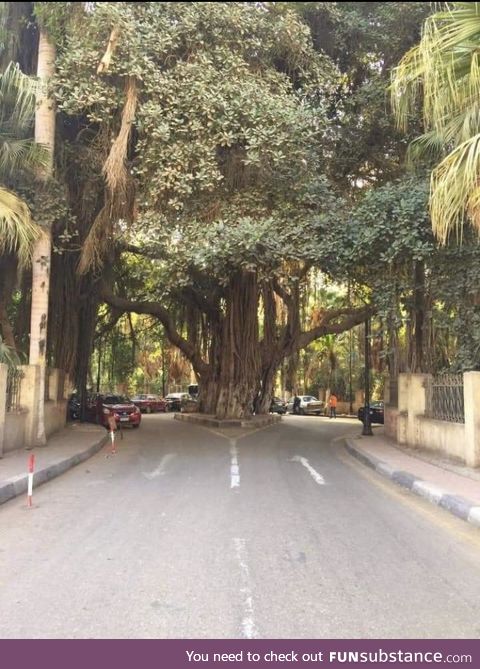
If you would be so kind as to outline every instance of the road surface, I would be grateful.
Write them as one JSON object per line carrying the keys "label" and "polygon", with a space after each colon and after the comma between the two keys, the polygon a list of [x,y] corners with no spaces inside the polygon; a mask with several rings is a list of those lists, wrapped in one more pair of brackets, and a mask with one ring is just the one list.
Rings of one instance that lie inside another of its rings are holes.
{"label": "road surface", "polygon": [[340,437],[357,432],[361,424],[352,420],[288,416],[280,424],[256,432],[224,434],[173,420],[171,414],[144,416],[140,429],[127,432],[117,455],[106,457],[105,451],[34,492],[34,509],[28,510],[20,497],[0,507],[0,638],[478,638],[480,634],[480,531],[388,482],[347,455]]}

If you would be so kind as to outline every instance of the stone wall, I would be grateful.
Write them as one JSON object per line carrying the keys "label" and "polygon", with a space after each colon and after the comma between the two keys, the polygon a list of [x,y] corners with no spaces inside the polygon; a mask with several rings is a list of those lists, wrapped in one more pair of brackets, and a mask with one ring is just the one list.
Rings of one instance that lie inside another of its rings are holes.
{"label": "stone wall", "polygon": [[468,372],[463,375],[464,384],[463,389],[464,395],[465,423],[453,422],[434,419],[425,415],[426,400],[425,385],[429,375],[422,374],[400,374],[398,384],[398,407],[385,406],[385,434],[400,443],[412,447],[421,447],[451,457],[471,467],[480,467],[480,372]]}
{"label": "stone wall", "polygon": [[8,370],[6,365],[0,363],[0,458],[4,454],[15,449],[32,447],[36,442],[38,430],[40,411],[43,410],[46,437],[65,427],[67,416],[67,396],[70,390],[68,378],[61,370],[55,369],[47,370],[48,378],[46,383],[48,390],[44,397],[40,398],[40,366],[25,365],[20,367],[23,374],[20,386],[19,399],[19,406],[12,411],[6,412],[6,386]]}

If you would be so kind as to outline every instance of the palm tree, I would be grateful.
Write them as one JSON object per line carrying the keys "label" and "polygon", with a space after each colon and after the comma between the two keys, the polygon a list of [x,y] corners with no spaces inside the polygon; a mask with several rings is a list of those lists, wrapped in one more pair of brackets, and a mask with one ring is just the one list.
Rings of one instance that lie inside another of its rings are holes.
{"label": "palm tree", "polygon": [[453,2],[443,11],[434,14],[425,21],[421,42],[405,55],[393,73],[392,86],[392,103],[399,127],[405,129],[411,115],[415,114],[419,97],[423,96],[423,117],[426,133],[415,142],[413,148],[426,151],[441,160],[432,172],[430,206],[433,230],[443,244],[454,230],[461,236],[464,224],[467,220],[480,232],[480,25],[480,2]]}
{"label": "palm tree", "polygon": [[31,171],[43,164],[45,160],[45,149],[34,142],[32,136],[37,86],[36,81],[22,73],[18,65],[11,62],[0,76],[0,328],[5,342],[10,348],[15,349],[15,341],[7,310],[15,283],[17,266],[24,267],[30,263],[34,244],[40,233],[40,229],[32,220],[30,211],[26,203],[13,190],[26,171]]}
{"label": "palm tree", "polygon": [[26,170],[32,170],[45,163],[46,154],[44,148],[27,136],[32,129],[35,107],[36,94],[38,86],[35,80],[22,73],[18,65],[11,63],[0,77],[0,253],[15,253],[21,265],[27,265],[30,259],[34,242],[38,239],[40,231],[38,226],[33,223],[28,205],[7,185],[17,175]]}
{"label": "palm tree", "polygon": [[[48,310],[51,252],[51,233],[48,225],[41,227],[41,233],[35,243],[32,261],[32,295],[29,361],[31,365],[39,365],[40,369],[39,398],[37,412],[37,428],[34,440],[34,445],[42,445],[46,443],[44,416],[44,404],[46,364]],[[40,84],[35,115],[35,141],[41,146],[45,147],[47,159],[39,177],[46,183],[53,174],[55,127],[55,105],[49,94],[48,86],[55,70],[56,49],[53,41],[44,28],[40,25],[37,73]]]}

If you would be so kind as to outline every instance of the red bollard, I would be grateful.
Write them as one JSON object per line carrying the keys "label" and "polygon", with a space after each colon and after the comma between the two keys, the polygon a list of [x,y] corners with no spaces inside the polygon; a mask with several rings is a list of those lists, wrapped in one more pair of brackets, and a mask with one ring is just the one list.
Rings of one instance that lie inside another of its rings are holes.
{"label": "red bollard", "polygon": [[108,422],[110,434],[111,442],[111,453],[114,454],[116,453],[115,440],[115,432],[117,428],[115,417],[111,414],[108,418]]}
{"label": "red bollard", "polygon": [[110,430],[111,444],[111,453],[114,454],[116,453],[115,442],[115,432],[114,430]]}
{"label": "red bollard", "polygon": [[28,461],[28,484],[27,501],[27,505],[30,509],[32,506],[33,482],[35,455],[30,453]]}

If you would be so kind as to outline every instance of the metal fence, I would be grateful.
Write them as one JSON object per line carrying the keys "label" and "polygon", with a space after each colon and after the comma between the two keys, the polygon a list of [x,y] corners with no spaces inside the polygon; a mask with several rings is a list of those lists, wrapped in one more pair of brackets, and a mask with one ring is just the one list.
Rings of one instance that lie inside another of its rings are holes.
{"label": "metal fence", "polygon": [[20,408],[20,396],[21,382],[24,376],[23,371],[15,368],[9,368],[7,374],[6,404],[6,411],[9,412],[18,411]]}
{"label": "metal fence", "polygon": [[425,384],[426,394],[426,416],[439,420],[457,423],[465,423],[464,412],[463,374],[444,374],[428,378]]}

